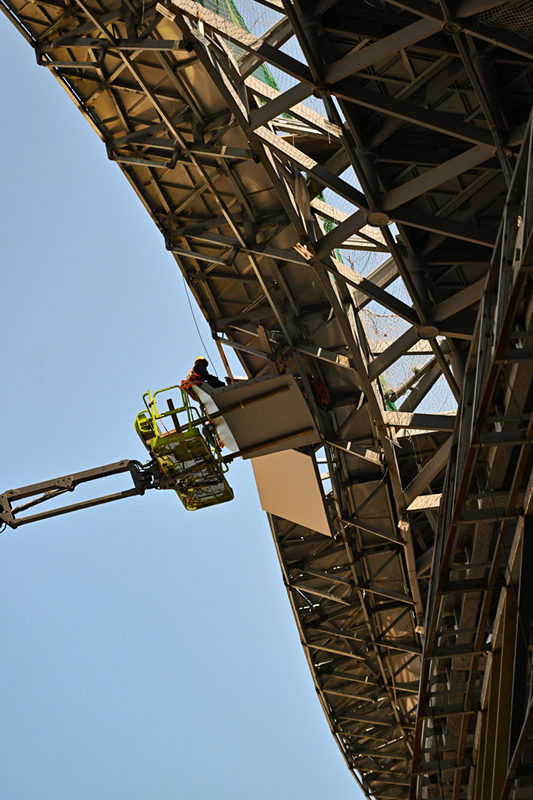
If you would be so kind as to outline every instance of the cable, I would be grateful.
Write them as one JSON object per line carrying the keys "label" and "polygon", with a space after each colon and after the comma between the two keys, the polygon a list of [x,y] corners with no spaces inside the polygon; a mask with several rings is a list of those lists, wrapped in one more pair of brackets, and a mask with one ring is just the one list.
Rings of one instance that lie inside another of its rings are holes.
{"label": "cable", "polygon": [[[198,325],[196,319],[191,301],[189,294],[188,287],[184,276],[182,274],[182,279],[184,284],[185,292],[194,324],[203,348],[205,352],[208,357],[210,364],[214,365],[214,362],[209,351],[204,342]],[[218,376],[215,370],[215,374],[218,378]]]}

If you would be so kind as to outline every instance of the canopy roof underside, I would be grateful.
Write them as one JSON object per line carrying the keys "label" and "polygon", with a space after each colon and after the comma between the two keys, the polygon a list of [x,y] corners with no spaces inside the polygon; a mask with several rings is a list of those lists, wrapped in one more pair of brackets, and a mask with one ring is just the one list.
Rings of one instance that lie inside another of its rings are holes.
{"label": "canopy roof underside", "polygon": [[[457,663],[454,645],[472,649],[466,633],[479,623],[489,568],[470,576],[483,583],[470,587],[468,620],[458,578],[439,587],[447,602],[444,617],[430,616],[432,636],[455,614],[461,633],[422,664],[424,621],[432,562],[446,466],[453,451],[456,409],[476,362],[471,355],[481,298],[498,237],[505,202],[528,121],[533,93],[533,21],[529,2],[494,3],[489,0],[244,0],[238,9],[228,0],[213,0],[203,5],[190,0],[0,0],[0,6],[35,50],[38,62],[56,76],[116,161],[158,227],[219,343],[236,351],[250,378],[288,370],[300,378],[322,441],[303,450],[315,458],[335,536],[329,537],[273,516],[271,524],[289,596],[320,700],[347,764],[368,796],[389,800],[409,797],[466,798],[477,714],[474,694],[462,699],[467,667]],[[508,452],[494,477],[494,491],[524,493],[525,481]],[[531,413],[529,377],[512,388],[522,406],[514,417]],[[478,657],[472,693],[480,690],[484,667]],[[428,678],[422,709],[418,704],[420,671]],[[478,541],[475,558],[484,563],[489,558]],[[440,719],[428,734],[428,709]],[[490,414],[485,433],[498,432]],[[447,688],[435,681],[435,662]]]}

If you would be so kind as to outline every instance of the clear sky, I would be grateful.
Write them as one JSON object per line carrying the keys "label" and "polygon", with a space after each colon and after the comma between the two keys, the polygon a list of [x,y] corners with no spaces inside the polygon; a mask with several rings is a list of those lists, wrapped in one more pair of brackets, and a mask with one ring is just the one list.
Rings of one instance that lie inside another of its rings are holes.
{"label": "clear sky", "polygon": [[[0,800],[242,800],[361,798],[332,737],[315,693],[286,596],[266,517],[260,510],[250,466],[239,461],[229,471],[237,500],[219,508],[187,513],[172,492],[156,492],[0,534],[1,704],[0,745]],[[1,240],[2,244],[2,363],[0,491],[125,458],[146,458],[132,425],[144,391],[178,382],[202,349],[178,270],[162,239],[117,166],[107,160],[104,147],[52,76],[37,66],[32,50],[4,17],[0,17],[3,127],[2,132]]]}

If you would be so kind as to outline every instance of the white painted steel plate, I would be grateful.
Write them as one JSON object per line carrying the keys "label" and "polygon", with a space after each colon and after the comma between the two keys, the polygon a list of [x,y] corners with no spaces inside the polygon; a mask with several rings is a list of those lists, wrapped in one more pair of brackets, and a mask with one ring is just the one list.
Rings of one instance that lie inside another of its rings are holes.
{"label": "white painted steel plate", "polygon": [[331,532],[325,508],[323,496],[316,473],[312,458],[294,450],[271,454],[251,459],[262,509],[265,511],[323,534],[330,536]]}

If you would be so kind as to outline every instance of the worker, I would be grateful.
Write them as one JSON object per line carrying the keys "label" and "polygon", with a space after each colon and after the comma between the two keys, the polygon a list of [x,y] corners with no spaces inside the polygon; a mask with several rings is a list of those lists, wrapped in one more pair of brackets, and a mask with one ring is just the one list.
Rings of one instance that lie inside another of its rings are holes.
{"label": "worker", "polygon": [[330,399],[328,391],[325,385],[317,378],[310,376],[308,376],[309,383],[313,393],[314,398],[318,406],[323,409],[327,409],[330,403]]}
{"label": "worker", "polygon": [[195,361],[194,364],[184,381],[180,383],[181,388],[188,392],[193,397],[195,397],[194,393],[191,393],[190,389],[195,386],[201,386],[204,382],[213,388],[219,388],[226,385],[214,375],[210,374],[207,369],[208,363],[207,359],[203,356],[198,356]]}

